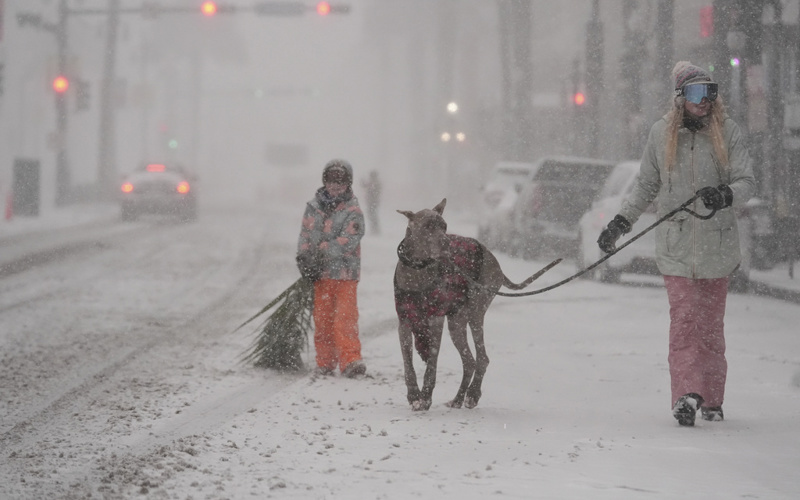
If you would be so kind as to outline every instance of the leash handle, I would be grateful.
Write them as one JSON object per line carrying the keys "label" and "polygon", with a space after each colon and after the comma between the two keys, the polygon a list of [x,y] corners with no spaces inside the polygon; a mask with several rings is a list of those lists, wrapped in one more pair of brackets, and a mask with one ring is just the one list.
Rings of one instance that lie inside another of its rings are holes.
{"label": "leash handle", "polygon": [[662,217],[617,248],[612,252],[607,254],[594,263],[571,276],[557,283],[544,288],[527,292],[514,293],[498,292],[495,295],[507,297],[519,297],[537,295],[561,286],[595,268],[626,247],[659,225],[679,212],[684,211],[695,217],[703,220],[707,220],[713,217],[717,210],[713,208],[708,215],[701,215],[689,209],[688,206],[695,202],[700,195],[696,194],[675,209],[666,214]]}

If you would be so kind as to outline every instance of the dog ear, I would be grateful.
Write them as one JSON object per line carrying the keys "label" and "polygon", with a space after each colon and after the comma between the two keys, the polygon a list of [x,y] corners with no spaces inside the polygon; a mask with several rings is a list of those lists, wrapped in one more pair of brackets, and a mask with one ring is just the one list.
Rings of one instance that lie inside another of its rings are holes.
{"label": "dog ear", "polygon": [[397,212],[401,214],[406,216],[410,221],[414,215],[414,213],[410,211],[404,210],[397,210]]}
{"label": "dog ear", "polygon": [[446,203],[446,198],[445,198],[432,209],[436,212],[441,216],[445,207]]}

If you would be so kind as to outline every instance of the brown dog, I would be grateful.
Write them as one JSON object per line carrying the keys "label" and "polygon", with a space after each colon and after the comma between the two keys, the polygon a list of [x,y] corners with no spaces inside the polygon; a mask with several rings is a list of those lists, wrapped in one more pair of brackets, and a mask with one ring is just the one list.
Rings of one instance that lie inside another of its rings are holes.
{"label": "brown dog", "polygon": [[[450,335],[462,361],[463,377],[455,398],[447,406],[474,408],[480,399],[482,381],[489,362],[484,341],[484,315],[501,286],[514,290],[523,289],[543,273],[536,273],[520,284],[513,283],[504,274],[497,260],[492,253],[476,240],[446,233],[447,226],[442,216],[447,199],[443,200],[432,209],[425,209],[418,212],[400,211],[409,221],[405,236],[398,248],[399,261],[394,275],[394,291],[408,400],[414,410],[428,410],[431,405],[445,316],[447,318]],[[413,363],[412,342],[426,365],[422,390],[419,389]],[[477,358],[473,357],[467,338],[467,325],[472,332]]]}

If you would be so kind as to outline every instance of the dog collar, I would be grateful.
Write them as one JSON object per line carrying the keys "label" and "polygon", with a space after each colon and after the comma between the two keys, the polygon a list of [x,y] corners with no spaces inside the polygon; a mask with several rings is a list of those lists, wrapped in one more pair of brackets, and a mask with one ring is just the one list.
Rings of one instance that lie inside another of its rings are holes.
{"label": "dog collar", "polygon": [[400,261],[403,264],[414,269],[422,269],[434,263],[436,260],[432,258],[416,261],[409,258],[406,254],[404,243],[405,240],[402,240],[398,246],[397,250],[397,254]]}

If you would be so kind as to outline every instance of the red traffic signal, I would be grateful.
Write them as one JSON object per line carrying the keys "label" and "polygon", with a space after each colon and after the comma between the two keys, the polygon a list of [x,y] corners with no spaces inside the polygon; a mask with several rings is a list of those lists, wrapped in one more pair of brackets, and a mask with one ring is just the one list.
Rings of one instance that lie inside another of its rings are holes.
{"label": "red traffic signal", "polygon": [[586,97],[583,93],[579,92],[576,92],[573,96],[573,103],[578,106],[580,106],[584,105],[586,101]]}
{"label": "red traffic signal", "polygon": [[59,94],[64,94],[68,90],[69,86],[69,81],[64,75],[59,75],[53,80],[52,85],[54,91]]}
{"label": "red traffic signal", "polygon": [[217,6],[216,2],[212,1],[204,1],[201,6],[201,10],[202,14],[208,17],[214,16],[217,12]]}
{"label": "red traffic signal", "polygon": [[325,1],[322,1],[317,3],[316,10],[319,15],[324,16],[330,14],[331,10],[331,6],[329,2]]}
{"label": "red traffic signal", "polygon": [[350,5],[337,3],[333,4],[327,1],[321,1],[316,4],[316,10],[317,14],[322,16],[326,16],[330,14],[346,14],[350,13]]}

